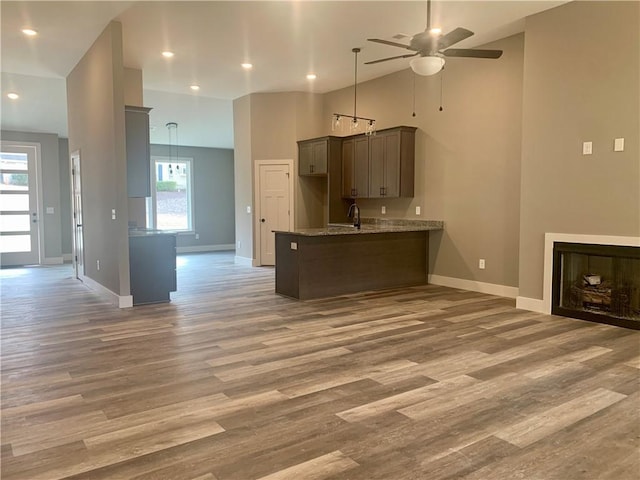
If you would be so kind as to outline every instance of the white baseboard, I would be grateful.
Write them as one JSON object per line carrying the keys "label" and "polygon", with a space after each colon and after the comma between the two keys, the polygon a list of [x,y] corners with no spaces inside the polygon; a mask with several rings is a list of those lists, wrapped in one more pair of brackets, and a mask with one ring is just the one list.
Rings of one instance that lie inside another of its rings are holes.
{"label": "white baseboard", "polygon": [[428,283],[443,286],[478,292],[510,298],[517,298],[519,291],[518,287],[514,287],[462,279],[432,274],[428,275]]}
{"label": "white baseboard", "polygon": [[129,308],[133,306],[133,296],[129,295],[124,296],[118,295],[99,283],[87,276],[81,276],[80,280],[88,287],[110,302],[110,303],[119,308]]}
{"label": "white baseboard", "polygon": [[234,263],[242,265],[251,266],[253,266],[253,259],[251,258],[239,256],[236,255],[234,258]]}
{"label": "white baseboard", "polygon": [[516,308],[540,313],[549,314],[551,313],[547,304],[546,300],[537,299],[526,297],[516,296]]}
{"label": "white baseboard", "polygon": [[42,263],[42,265],[57,265],[62,264],[64,263],[63,258],[62,256],[58,257],[45,257]]}
{"label": "white baseboard", "polygon": [[177,247],[176,249],[177,253],[197,253],[201,252],[222,251],[235,250],[235,246],[232,244],[223,244],[219,245],[211,245],[191,246]]}

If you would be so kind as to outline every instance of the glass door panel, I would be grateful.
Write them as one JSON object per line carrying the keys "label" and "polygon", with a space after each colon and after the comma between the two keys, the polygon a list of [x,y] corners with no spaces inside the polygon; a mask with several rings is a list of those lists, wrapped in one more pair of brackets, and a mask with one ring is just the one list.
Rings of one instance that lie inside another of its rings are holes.
{"label": "glass door panel", "polygon": [[3,143],[0,153],[0,253],[2,266],[33,264],[39,263],[39,238],[37,201],[36,146],[30,146],[10,145]]}

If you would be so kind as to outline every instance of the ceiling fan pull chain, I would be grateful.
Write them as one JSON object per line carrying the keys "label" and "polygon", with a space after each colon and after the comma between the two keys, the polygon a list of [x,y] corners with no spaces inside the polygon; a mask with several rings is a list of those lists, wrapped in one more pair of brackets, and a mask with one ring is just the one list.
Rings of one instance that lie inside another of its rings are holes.
{"label": "ceiling fan pull chain", "polygon": [[415,108],[415,95],[416,91],[415,86],[416,75],[415,72],[411,72],[413,73],[413,110],[412,117],[416,117]]}
{"label": "ceiling fan pull chain", "polygon": [[442,107],[443,99],[443,82],[444,70],[444,66],[443,66],[441,71],[440,78],[440,104],[439,111],[443,111],[443,105]]}

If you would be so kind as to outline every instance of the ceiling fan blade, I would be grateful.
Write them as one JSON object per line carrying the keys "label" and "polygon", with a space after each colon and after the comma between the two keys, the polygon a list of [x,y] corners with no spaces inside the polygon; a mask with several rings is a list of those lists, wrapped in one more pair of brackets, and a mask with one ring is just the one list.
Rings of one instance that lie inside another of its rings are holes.
{"label": "ceiling fan blade", "polygon": [[502,50],[494,50],[472,49],[448,49],[440,53],[448,57],[463,57],[480,58],[495,59],[500,58],[503,52]]}
{"label": "ceiling fan blade", "polygon": [[475,34],[473,32],[462,27],[458,27],[445,35],[439,38],[437,50],[441,50],[461,41]]}
{"label": "ceiling fan blade", "polygon": [[367,65],[379,63],[391,60],[402,58],[409,58],[418,55],[418,53],[413,53],[415,54],[407,54],[398,56],[390,57],[382,59],[366,62],[363,64]]}
{"label": "ceiling fan blade", "polygon": [[377,39],[373,38],[375,39],[366,39],[369,41],[373,42],[392,46],[413,50],[409,45],[407,45],[395,42],[382,39]]}

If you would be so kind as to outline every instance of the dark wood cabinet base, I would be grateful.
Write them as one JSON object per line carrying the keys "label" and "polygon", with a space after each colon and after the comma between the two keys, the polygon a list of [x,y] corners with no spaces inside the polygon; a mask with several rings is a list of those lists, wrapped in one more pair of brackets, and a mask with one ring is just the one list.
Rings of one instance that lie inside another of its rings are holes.
{"label": "dark wood cabinet base", "polygon": [[428,242],[428,231],[416,232],[364,233],[348,235],[306,236],[293,233],[276,232],[276,293],[299,299],[312,299],[371,290],[427,284]]}

